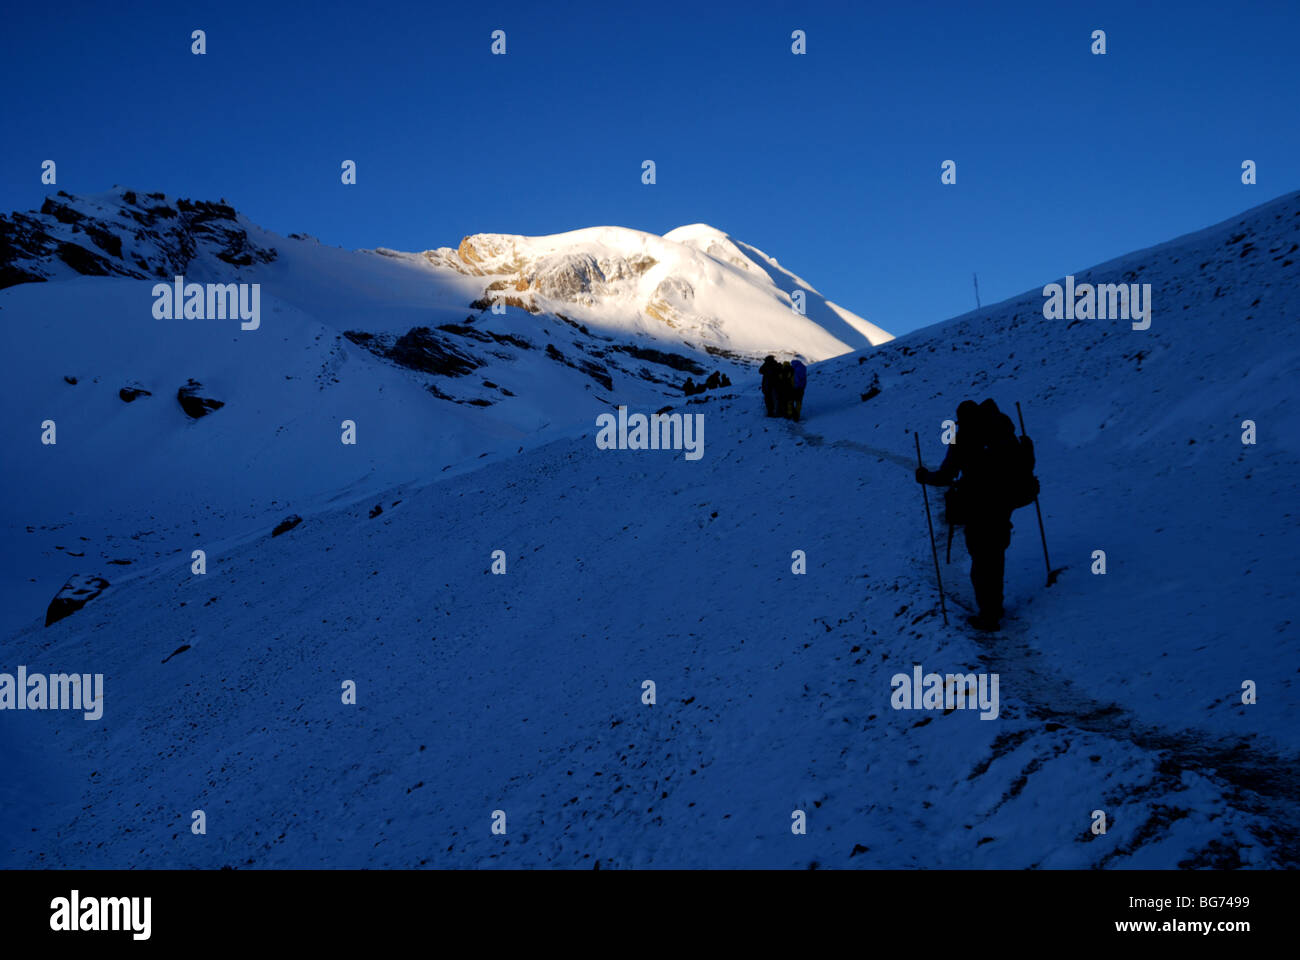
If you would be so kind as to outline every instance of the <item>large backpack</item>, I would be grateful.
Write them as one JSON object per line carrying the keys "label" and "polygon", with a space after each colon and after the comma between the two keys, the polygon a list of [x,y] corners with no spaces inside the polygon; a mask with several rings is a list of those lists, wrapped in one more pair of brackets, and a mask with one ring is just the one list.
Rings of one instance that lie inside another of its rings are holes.
{"label": "large backpack", "polygon": [[[1012,423],[1006,415],[999,413],[998,429],[993,431],[997,439],[975,452],[974,457],[983,463],[982,475],[975,485],[958,483],[947,490],[944,497],[945,517],[951,526],[968,523],[969,501],[974,497],[976,503],[987,502],[990,495],[1006,503],[1011,510],[1019,509],[1033,503],[1039,495],[1039,482],[1034,473],[1036,460],[1032,441],[1027,436],[1017,437]],[[987,475],[991,468],[996,470],[996,480]]]}
{"label": "large backpack", "polygon": [[1034,475],[1035,460],[1033,444],[1028,437],[1017,437],[1014,424],[1008,416],[994,408],[990,424],[986,427],[988,439],[983,455],[988,458],[985,462],[992,471],[991,478],[996,477],[995,486],[986,492],[996,496],[1012,510],[1019,509],[1035,502],[1039,492],[1038,480]]}
{"label": "large backpack", "polygon": [[794,389],[801,390],[806,387],[806,367],[800,360],[793,360],[792,366],[794,377]]}
{"label": "large backpack", "polygon": [[1028,436],[1022,436],[1018,438],[1013,458],[1014,462],[1011,470],[1009,470],[1008,498],[1013,510],[1027,506],[1036,501],[1040,491],[1040,486],[1034,471],[1036,461],[1032,442]]}

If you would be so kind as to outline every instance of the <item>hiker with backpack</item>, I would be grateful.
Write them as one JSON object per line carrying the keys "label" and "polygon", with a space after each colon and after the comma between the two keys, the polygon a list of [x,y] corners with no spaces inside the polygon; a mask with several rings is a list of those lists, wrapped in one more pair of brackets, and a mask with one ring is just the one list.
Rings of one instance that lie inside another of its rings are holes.
{"label": "hiker with backpack", "polygon": [[974,628],[989,631],[996,630],[1003,615],[1003,588],[1005,553],[1010,541],[1012,511],[1037,499],[1033,445],[1028,437],[1017,438],[1014,425],[991,398],[978,405],[966,399],[957,408],[958,433],[938,470],[930,471],[919,465],[915,475],[918,483],[953,487],[946,499],[950,523],[963,525],[966,543],[971,559],[971,580],[980,614],[966,619]]}
{"label": "hiker with backpack", "polygon": [[768,355],[759,369],[761,380],[761,389],[763,394],[766,410],[766,417],[775,417],[777,410],[777,375],[781,367],[772,355]]}
{"label": "hiker with backpack", "polygon": [[776,406],[778,416],[789,419],[791,415],[790,408],[793,391],[793,375],[792,364],[788,361],[784,361],[778,368],[776,375]]}
{"label": "hiker with backpack", "polygon": [[791,361],[792,377],[790,412],[791,419],[797,422],[800,420],[802,403],[807,381],[807,368],[800,359],[796,358]]}

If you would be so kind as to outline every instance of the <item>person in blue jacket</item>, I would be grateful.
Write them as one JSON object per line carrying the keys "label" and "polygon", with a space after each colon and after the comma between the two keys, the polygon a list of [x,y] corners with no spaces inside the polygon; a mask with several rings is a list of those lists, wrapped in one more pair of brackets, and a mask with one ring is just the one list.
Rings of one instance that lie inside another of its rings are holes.
{"label": "person in blue jacket", "polygon": [[796,422],[800,420],[802,402],[806,386],[807,376],[806,366],[798,357],[791,361],[793,380],[790,402],[790,418]]}

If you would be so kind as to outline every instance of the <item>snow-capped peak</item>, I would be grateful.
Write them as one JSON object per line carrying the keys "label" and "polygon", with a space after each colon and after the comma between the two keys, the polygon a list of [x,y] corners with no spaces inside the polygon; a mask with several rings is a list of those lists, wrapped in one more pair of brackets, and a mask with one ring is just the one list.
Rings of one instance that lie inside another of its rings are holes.
{"label": "snow-capped peak", "polygon": [[888,341],[892,336],[866,320],[825,300],[817,290],[756,248],[734,240],[724,232],[707,224],[690,224],[661,235],[621,227],[605,226],[535,237],[501,234],[478,234],[465,237],[456,249],[444,247],[422,254],[432,266],[487,279],[476,306],[500,302],[536,313],[562,313],[593,327],[620,334],[631,333],[683,342],[696,349],[751,359],[770,352],[798,354],[815,361]]}

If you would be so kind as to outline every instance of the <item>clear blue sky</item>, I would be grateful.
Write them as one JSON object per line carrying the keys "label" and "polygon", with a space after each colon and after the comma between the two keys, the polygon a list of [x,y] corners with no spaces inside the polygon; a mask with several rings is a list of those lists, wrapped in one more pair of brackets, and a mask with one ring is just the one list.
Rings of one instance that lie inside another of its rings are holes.
{"label": "clear blue sky", "polygon": [[[418,250],[453,244],[473,232],[547,233],[612,223],[661,233],[685,223],[708,222],[768,252],[830,297],[897,334],[973,308],[972,272],[987,304],[1106,259],[1193,230],[1300,187],[1300,3],[1219,3],[754,3],[242,3],[231,3],[9,4],[1,34],[0,211],[30,209],[52,191],[98,192],[116,185],[229,202],[268,230],[306,232],[337,246]],[[1258,162],[1258,186],[1239,183],[1244,158]],[[507,30],[508,55],[490,55],[490,33]],[[58,162],[58,186],[40,184],[40,163]],[[1107,31],[1108,54],[1090,55],[1090,32]],[[358,185],[340,184],[340,162],[357,161]],[[940,163],[957,161],[957,186],[940,185]],[[190,32],[207,31],[207,55],[190,54]],[[792,56],[790,33],[806,30],[808,55]],[[641,162],[657,161],[658,184],[641,184]]]}

